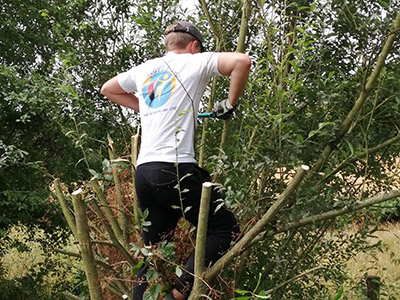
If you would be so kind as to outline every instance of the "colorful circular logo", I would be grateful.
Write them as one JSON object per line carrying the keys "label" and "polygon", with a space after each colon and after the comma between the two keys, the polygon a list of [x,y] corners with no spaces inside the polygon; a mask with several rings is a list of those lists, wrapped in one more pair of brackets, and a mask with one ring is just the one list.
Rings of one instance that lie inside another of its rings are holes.
{"label": "colorful circular logo", "polygon": [[153,108],[157,108],[163,105],[170,99],[174,92],[176,87],[176,78],[170,72],[166,71],[162,71],[154,74],[145,81],[142,94],[145,102],[147,106]]}

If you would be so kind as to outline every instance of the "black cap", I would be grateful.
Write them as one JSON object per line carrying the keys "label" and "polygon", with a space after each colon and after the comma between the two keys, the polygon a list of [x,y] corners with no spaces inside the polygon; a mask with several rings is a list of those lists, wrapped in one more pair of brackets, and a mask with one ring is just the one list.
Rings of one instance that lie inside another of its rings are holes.
{"label": "black cap", "polygon": [[180,21],[175,23],[178,25],[174,27],[172,31],[168,32],[167,35],[172,32],[182,32],[187,33],[191,35],[196,38],[196,39],[200,44],[201,48],[201,52],[204,52],[205,50],[203,46],[202,39],[202,35],[198,28],[193,24],[189,22],[185,21]]}

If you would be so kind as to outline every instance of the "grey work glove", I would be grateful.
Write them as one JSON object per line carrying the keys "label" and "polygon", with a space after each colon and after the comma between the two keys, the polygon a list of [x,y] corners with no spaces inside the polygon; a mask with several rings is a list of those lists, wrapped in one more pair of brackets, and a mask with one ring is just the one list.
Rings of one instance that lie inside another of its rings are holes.
{"label": "grey work glove", "polygon": [[231,104],[227,98],[226,100],[224,100],[215,104],[213,110],[214,113],[215,111],[215,116],[220,119],[224,119],[225,120],[232,116],[235,109],[235,107],[231,105]]}

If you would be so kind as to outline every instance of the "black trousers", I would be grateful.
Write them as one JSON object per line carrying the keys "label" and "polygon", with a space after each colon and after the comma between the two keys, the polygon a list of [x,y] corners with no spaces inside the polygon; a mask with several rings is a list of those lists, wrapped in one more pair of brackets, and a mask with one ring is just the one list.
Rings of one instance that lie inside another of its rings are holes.
{"label": "black trousers", "polygon": [[[138,166],[135,181],[136,189],[139,201],[139,206],[142,211],[148,208],[149,214],[147,220],[152,223],[143,233],[143,238],[145,245],[154,245],[166,238],[171,238],[171,234],[182,215],[182,209],[176,209],[183,204],[184,218],[197,227],[202,185],[205,181],[211,181],[210,174],[205,170],[192,163],[180,163],[177,168],[174,163],[152,162]],[[224,206],[218,207],[223,200],[221,194],[214,188],[211,197],[206,246],[205,262],[207,266],[218,260],[229,247],[232,241],[240,231],[233,213]],[[193,274],[194,270],[194,252],[186,262],[186,268],[173,286],[179,291],[186,295],[190,292],[194,282]],[[133,300],[141,300],[148,285],[146,280],[147,264],[143,263],[139,271],[133,294]],[[182,196],[180,200],[178,186],[178,177]]]}

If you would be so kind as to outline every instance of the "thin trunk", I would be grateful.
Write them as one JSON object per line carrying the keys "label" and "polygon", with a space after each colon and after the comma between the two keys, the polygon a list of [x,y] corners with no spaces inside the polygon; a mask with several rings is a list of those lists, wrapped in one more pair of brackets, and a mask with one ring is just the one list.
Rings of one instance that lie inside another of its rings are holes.
{"label": "thin trunk", "polygon": [[[199,148],[200,146],[199,153],[198,163],[200,167],[204,167],[205,155],[206,146],[207,138],[207,132],[209,123],[209,119],[207,118],[206,118],[203,123],[202,132],[200,143]],[[217,86],[217,79],[215,76],[212,82],[211,94],[207,105],[207,109],[206,112],[209,113],[211,112],[214,104],[215,94]]]}
{"label": "thin trunk", "polygon": [[133,203],[134,219],[134,223],[137,227],[140,223],[139,209],[138,202],[138,197],[136,191],[135,182],[136,166],[138,154],[138,145],[139,135],[137,134],[131,137],[131,143],[132,147],[131,152],[132,174]]}
{"label": "thin trunk", "polygon": [[[243,11],[242,15],[241,26],[239,34],[237,47],[236,50],[238,52],[244,53],[245,49],[245,42],[248,32],[248,26],[251,10],[251,1],[249,0],[245,0],[243,4],[242,11]],[[224,153],[225,146],[226,144],[230,126],[231,122],[231,119],[227,119],[229,120],[224,120],[222,136],[221,137],[220,145],[219,150],[221,154]]]}
{"label": "thin trunk", "polygon": [[90,182],[106,214],[113,230],[117,238],[121,243],[123,242],[123,238],[122,231],[117,221],[111,208],[104,195],[96,178],[92,178]]}
{"label": "thin trunk", "polygon": [[60,182],[59,178],[54,181],[54,185],[56,190],[56,195],[58,199],[63,213],[67,221],[68,225],[72,232],[76,240],[78,240],[78,235],[74,217],[72,213],[71,212],[66,200],[61,188]]}
{"label": "thin trunk", "polygon": [[84,266],[91,300],[102,300],[102,293],[98,276],[98,274],[91,243],[89,232],[88,220],[85,206],[82,194],[83,191],[80,189],[72,193],[73,206],[75,213],[76,218],[77,232],[80,249]]}
{"label": "thin trunk", "polygon": [[195,258],[195,266],[194,273],[195,277],[193,289],[189,298],[189,300],[193,300],[200,299],[201,295],[203,295],[206,290],[203,281],[204,272],[205,268],[205,256],[206,246],[207,228],[210,205],[210,201],[212,188],[212,183],[208,182],[203,183],[201,200],[199,213],[197,233],[196,239]]}
{"label": "thin trunk", "polygon": [[112,139],[108,135],[108,146],[109,156],[111,164],[113,177],[118,208],[119,212],[118,211],[119,218],[118,218],[121,225],[123,240],[123,244],[126,249],[128,249],[129,241],[128,230],[128,226],[129,222],[126,213],[125,205],[122,193],[121,184],[120,179],[118,173],[118,169],[113,162],[114,162],[115,158],[115,150]]}

